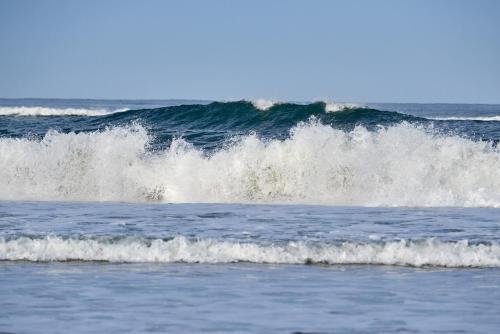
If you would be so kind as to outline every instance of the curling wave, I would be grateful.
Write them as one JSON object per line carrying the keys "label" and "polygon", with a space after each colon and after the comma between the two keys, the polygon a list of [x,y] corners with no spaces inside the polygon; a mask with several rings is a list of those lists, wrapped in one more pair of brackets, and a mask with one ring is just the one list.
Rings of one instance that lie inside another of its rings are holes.
{"label": "curling wave", "polygon": [[178,236],[170,240],[155,239],[123,238],[75,239],[50,236],[41,238],[20,237],[13,239],[0,238],[0,260],[53,261],[97,261],[120,262],[156,262],[219,263],[244,262],[278,264],[310,264],[314,263],[331,264],[363,264],[382,265],[458,267],[500,267],[500,244],[471,244],[467,241],[447,242],[431,239],[417,241],[403,240],[378,243],[357,243],[353,242],[325,243],[315,243],[304,241],[292,241],[287,243],[262,245],[254,243],[244,243],[233,241],[220,241],[213,239],[204,239],[190,240],[182,236]]}
{"label": "curling wave", "polygon": [[78,131],[92,131],[139,122],[149,129],[154,135],[157,144],[162,147],[175,136],[183,135],[197,147],[208,149],[220,147],[227,138],[239,134],[257,133],[265,138],[285,138],[289,132],[297,123],[306,121],[313,117],[322,123],[350,131],[355,125],[363,125],[371,129],[379,125],[385,126],[405,121],[416,123],[427,121],[420,118],[395,112],[386,112],[373,109],[336,104],[326,104],[322,102],[307,104],[281,103],[262,105],[256,107],[254,103],[243,101],[235,102],[215,102],[208,104],[189,104],[150,109],[105,111],[105,110],[29,108],[27,110],[10,108],[9,113],[21,113],[25,116],[36,114],[61,117],[21,117],[11,114],[0,117],[0,137],[24,137],[28,135],[42,136],[52,129],[61,129],[65,132]]}
{"label": "curling wave", "polygon": [[[276,105],[281,105],[285,104],[286,105],[300,107],[300,106],[319,105],[324,105],[324,112],[329,113],[333,112],[337,112],[352,109],[362,109],[367,107],[358,104],[350,103],[344,103],[328,102],[318,101],[311,104],[299,104],[283,102],[280,102],[273,100],[258,99],[251,101],[254,108],[263,111],[267,111]],[[231,102],[234,103],[243,103],[246,101],[239,101],[237,102]]]}

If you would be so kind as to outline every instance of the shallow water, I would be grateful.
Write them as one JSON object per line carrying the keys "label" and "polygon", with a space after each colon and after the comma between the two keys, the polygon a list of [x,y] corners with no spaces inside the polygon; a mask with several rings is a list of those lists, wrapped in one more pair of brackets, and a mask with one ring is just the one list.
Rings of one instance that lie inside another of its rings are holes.
{"label": "shallow water", "polygon": [[2,295],[0,325],[4,332],[35,333],[41,328],[49,328],[52,333],[90,333],[104,332],[111,333],[164,332],[187,333],[200,332],[257,333],[371,333],[375,332],[392,333],[398,332],[419,333],[495,333],[500,325],[498,314],[500,306],[500,273],[499,269],[423,269],[377,266],[322,266],[243,264],[209,265],[195,264],[128,264],[60,263],[31,264],[23,263],[2,263],[0,267],[0,290]]}
{"label": "shallow water", "polygon": [[[0,329],[5,332],[34,333],[40,328],[50,328],[55,333],[65,333],[70,327],[72,333],[111,332],[193,332],[290,333],[439,332],[494,333],[500,324],[500,262],[472,268],[465,261],[452,268],[443,267],[439,255],[433,264],[418,264],[413,257],[422,254],[409,252],[400,264],[395,266],[385,265],[307,264],[260,263],[280,258],[264,252],[259,263],[235,262],[224,255],[222,248],[209,259],[210,247],[227,243],[235,244],[278,245],[293,241],[313,245],[346,242],[373,245],[400,240],[432,240],[447,244],[466,239],[471,245],[498,245],[500,222],[499,209],[415,208],[386,208],[201,204],[166,204],[2,202],[0,206],[0,231],[4,242],[26,236],[31,240],[44,240],[47,236],[83,240],[106,240],[107,246],[129,236],[137,240],[170,239],[180,235],[191,241],[213,240],[203,253],[180,244],[165,251],[182,253],[183,258],[165,262],[123,263],[127,258],[105,262],[73,259],[69,262],[36,262],[21,260],[0,261]],[[49,247],[29,250],[51,255],[68,252],[68,248]],[[148,252],[148,248],[125,245],[133,248],[120,253],[133,261],[138,252]],[[0,248],[0,258],[13,257],[13,251]],[[500,260],[499,249],[490,254],[489,261]],[[451,258],[449,265],[455,266],[452,249],[443,259]],[[218,263],[198,263],[206,261],[213,262],[214,256]]]}

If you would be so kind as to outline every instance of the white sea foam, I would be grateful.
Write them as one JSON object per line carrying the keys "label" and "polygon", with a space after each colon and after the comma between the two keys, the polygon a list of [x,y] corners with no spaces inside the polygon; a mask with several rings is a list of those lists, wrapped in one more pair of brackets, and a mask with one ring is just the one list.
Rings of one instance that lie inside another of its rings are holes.
{"label": "white sea foam", "polygon": [[55,235],[38,239],[23,237],[8,240],[0,237],[0,260],[57,261],[79,260],[88,261],[133,262],[165,262],[216,263],[244,262],[282,264],[326,263],[331,264],[367,264],[417,266],[470,267],[500,267],[500,246],[496,244],[488,245],[483,244],[471,245],[466,240],[455,242],[443,242],[432,239],[417,241],[404,240],[381,243],[356,243],[352,242],[332,243],[313,243],[305,241],[291,242],[280,244],[261,245],[254,243],[243,243],[232,241],[219,241],[212,239],[200,239],[192,241],[182,236],[166,241],[159,239],[148,241],[136,238],[114,239],[64,239]]}
{"label": "white sea foam", "polygon": [[[349,109],[359,108],[363,106],[359,105],[360,104],[347,103],[324,102],[325,106],[325,112],[337,112]],[[275,105],[281,103],[273,100],[258,99],[251,102],[255,108],[263,111],[267,111]]]}
{"label": "white sea foam", "polygon": [[500,207],[500,152],[489,143],[473,141],[456,136],[441,136],[405,123],[373,132],[362,127],[346,132],[313,122],[295,127],[289,139],[264,141],[253,135],[243,137],[239,142],[207,156],[181,139],[174,140],[167,150],[159,152],[147,151],[150,138],[146,130],[140,126],[120,127],[92,133],[68,134],[50,132],[41,140],[0,138],[0,200],[160,201],[166,202],[285,203],[376,206],[443,206]]}
{"label": "white sea foam", "polygon": [[500,115],[498,116],[487,116],[463,117],[431,117],[428,119],[439,120],[446,120],[465,121],[500,121]]}
{"label": "white sea foam", "polygon": [[258,99],[251,102],[255,108],[263,111],[267,111],[277,103],[276,101],[262,99]]}
{"label": "white sea foam", "polygon": [[336,112],[352,109],[363,107],[361,105],[349,103],[340,103],[328,102],[326,103],[325,104],[325,112]]}
{"label": "white sea foam", "polygon": [[125,108],[113,110],[99,109],[70,108],[60,108],[38,107],[30,107],[20,106],[18,107],[0,107],[0,115],[5,116],[9,115],[26,116],[101,116],[117,112],[127,111],[128,109]]}

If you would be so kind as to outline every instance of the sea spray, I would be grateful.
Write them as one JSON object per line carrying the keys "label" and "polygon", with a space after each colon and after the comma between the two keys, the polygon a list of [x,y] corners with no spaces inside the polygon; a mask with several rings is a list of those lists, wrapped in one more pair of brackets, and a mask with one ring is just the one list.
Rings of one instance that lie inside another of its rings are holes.
{"label": "sea spray", "polygon": [[343,131],[312,121],[296,125],[286,140],[262,139],[254,134],[246,135],[214,152],[207,153],[194,147],[183,139],[174,139],[165,150],[152,151],[148,149],[152,138],[141,125],[110,128],[95,132],[66,134],[49,131],[42,140],[0,138],[0,200],[152,201],[171,202],[280,203],[379,206],[437,206],[500,207],[500,153],[491,143],[474,141],[457,136],[446,136],[434,133],[428,129],[405,123],[372,131],[358,125],[351,131]]}

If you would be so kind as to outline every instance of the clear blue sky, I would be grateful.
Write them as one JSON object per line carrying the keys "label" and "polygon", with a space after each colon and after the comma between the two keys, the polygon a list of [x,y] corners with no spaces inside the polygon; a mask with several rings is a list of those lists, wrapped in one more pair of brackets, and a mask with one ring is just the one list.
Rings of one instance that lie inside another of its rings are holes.
{"label": "clear blue sky", "polygon": [[443,102],[500,103],[500,1],[426,1],[422,0],[410,1],[236,1],[103,1],[46,1],[0,0],[0,97],[121,98],[175,98],[214,99],[261,98],[305,101],[319,99],[361,102]]}

